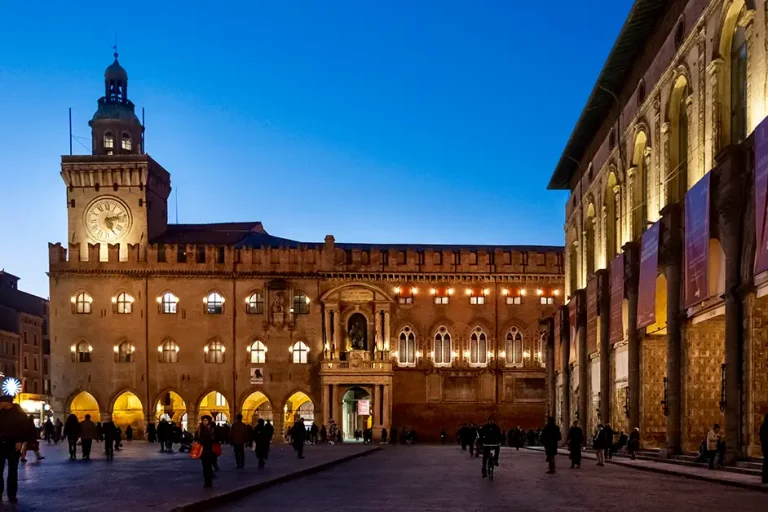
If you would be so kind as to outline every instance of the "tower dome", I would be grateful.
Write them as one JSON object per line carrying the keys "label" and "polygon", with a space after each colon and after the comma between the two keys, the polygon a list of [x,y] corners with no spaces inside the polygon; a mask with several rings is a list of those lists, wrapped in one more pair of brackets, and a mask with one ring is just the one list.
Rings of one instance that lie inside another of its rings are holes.
{"label": "tower dome", "polygon": [[120,64],[118,60],[118,53],[116,52],[112,55],[114,55],[114,62],[106,68],[105,73],[105,79],[107,82],[111,80],[118,81],[127,82],[128,77],[126,71]]}

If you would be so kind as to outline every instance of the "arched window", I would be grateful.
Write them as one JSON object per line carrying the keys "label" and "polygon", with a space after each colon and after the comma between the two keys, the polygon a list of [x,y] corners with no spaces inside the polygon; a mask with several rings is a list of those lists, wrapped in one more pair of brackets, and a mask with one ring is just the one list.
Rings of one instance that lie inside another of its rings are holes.
{"label": "arched window", "polygon": [[310,301],[309,297],[299,291],[294,297],[293,301],[292,314],[308,314],[309,310],[309,305]]}
{"label": "arched window", "polygon": [[217,364],[224,363],[224,359],[225,347],[221,341],[217,340],[213,340],[206,346],[204,350],[205,354],[205,362],[210,363]]}
{"label": "arched window", "polygon": [[165,292],[159,300],[161,304],[161,313],[166,314],[177,314],[177,304],[179,300],[174,294],[170,292]]}
{"label": "arched window", "polygon": [[205,310],[207,314],[220,314],[223,312],[223,308],[224,298],[217,292],[211,292],[205,297],[204,301],[206,305],[206,309]]}
{"label": "arched window", "polygon": [[259,340],[255,340],[249,348],[250,354],[250,359],[252,364],[262,364],[266,362],[266,355],[267,349],[263,342]]}
{"label": "arched window", "polygon": [[478,327],[472,332],[470,337],[469,350],[469,361],[471,365],[484,366],[487,364],[488,354],[488,348],[487,337],[482,328]]}
{"label": "arched window", "polygon": [[175,341],[171,340],[167,340],[159,347],[160,363],[177,363],[178,359],[179,347]]}
{"label": "arched window", "polygon": [[574,296],[579,287],[579,274],[578,243],[578,239],[573,239],[570,246],[568,258],[569,258],[569,275],[570,295]]}
{"label": "arched window", "polygon": [[105,149],[110,150],[114,148],[114,137],[112,133],[110,132],[105,132],[103,140],[103,145]]}
{"label": "arched window", "polygon": [[79,363],[87,363],[91,362],[91,356],[92,348],[87,341],[82,340],[74,347],[75,357],[75,361]]}
{"label": "arched window", "polygon": [[[746,28],[737,22],[733,33],[730,51],[731,89],[731,144],[738,144],[746,139],[747,131],[747,53]],[[741,19],[746,11],[744,7],[736,19]]]}
{"label": "arched window", "polygon": [[130,151],[132,150],[132,142],[130,134],[123,132],[122,134],[122,138],[121,142],[123,150]]}
{"label": "arched window", "polygon": [[533,352],[532,357],[534,362],[539,364],[539,366],[544,367],[545,365],[545,350],[547,334],[546,332],[542,332],[537,336],[536,341],[536,345]]}
{"label": "arched window", "polygon": [[519,367],[523,365],[523,335],[517,327],[512,327],[508,332],[505,339],[506,343],[506,356],[507,366]]}
{"label": "arched window", "polygon": [[134,362],[133,356],[135,348],[127,340],[121,343],[115,348],[117,359],[116,357],[118,363],[130,363]]}
{"label": "arched window", "polygon": [[415,351],[415,336],[410,327],[404,327],[400,333],[398,343],[398,352],[397,357],[399,366],[411,366],[415,365],[416,360]]}
{"label": "arched window", "polygon": [[263,295],[259,292],[255,292],[249,296],[246,300],[247,305],[246,310],[247,314],[264,314],[264,299]]}
{"label": "arched window", "polygon": [[451,336],[445,326],[439,328],[435,334],[434,353],[434,361],[436,366],[450,366],[452,363],[452,355]]}
{"label": "arched window", "polygon": [[298,364],[306,364],[308,361],[308,355],[309,347],[302,341],[298,341],[291,347],[292,355],[292,362]]}
{"label": "arched window", "polygon": [[647,153],[647,134],[643,131],[639,131],[636,136],[633,156],[632,160],[635,174],[633,179],[632,190],[631,239],[635,240],[640,237],[647,227],[646,223],[648,210],[648,169],[646,153]]}
{"label": "arched window", "polygon": [[88,293],[84,292],[79,292],[72,300],[74,307],[74,312],[77,314],[91,314],[91,305],[93,301],[92,297]]}
{"label": "arched window", "polygon": [[596,219],[594,203],[590,202],[587,209],[585,245],[585,256],[587,277],[595,273],[595,243]]}
{"label": "arched window", "polygon": [[122,292],[113,300],[115,303],[115,312],[119,314],[128,314],[132,313],[132,306],[134,299],[131,295],[126,292]]}

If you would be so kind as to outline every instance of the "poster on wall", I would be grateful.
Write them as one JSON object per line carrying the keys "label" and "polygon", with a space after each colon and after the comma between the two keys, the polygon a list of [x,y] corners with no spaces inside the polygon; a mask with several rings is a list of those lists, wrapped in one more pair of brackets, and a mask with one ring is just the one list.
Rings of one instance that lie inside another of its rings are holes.
{"label": "poster on wall", "polygon": [[264,376],[262,368],[250,368],[250,384],[254,385],[257,384],[264,384]]}
{"label": "poster on wall", "polygon": [[623,321],[624,280],[624,255],[620,254],[610,263],[610,343],[617,343],[622,341],[624,336]]}
{"label": "poster on wall", "polygon": [[766,199],[768,195],[768,117],[755,128],[754,144],[755,160],[755,181],[754,185],[755,203],[756,249],[754,275],[768,270],[768,222],[766,222],[768,204]]}
{"label": "poster on wall", "polygon": [[711,174],[707,172],[685,195],[685,308],[689,308],[709,298],[708,267],[709,263],[710,211],[710,180]]}
{"label": "poster on wall", "polygon": [[357,412],[358,416],[366,416],[370,415],[370,400],[362,399],[363,400],[358,400],[357,405]]}
{"label": "poster on wall", "polygon": [[590,354],[597,350],[597,318],[598,314],[597,301],[597,278],[594,277],[587,282],[587,334],[587,353]]}
{"label": "poster on wall", "polygon": [[640,268],[638,298],[638,328],[642,328],[655,323],[656,319],[656,280],[658,272],[658,253],[659,245],[660,223],[656,222],[643,234],[640,258]]}

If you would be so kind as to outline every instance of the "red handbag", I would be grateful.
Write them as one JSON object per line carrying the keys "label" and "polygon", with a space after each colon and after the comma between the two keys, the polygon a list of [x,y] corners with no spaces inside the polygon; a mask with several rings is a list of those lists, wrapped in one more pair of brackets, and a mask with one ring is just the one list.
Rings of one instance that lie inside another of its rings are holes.
{"label": "red handbag", "polygon": [[220,443],[214,443],[212,446],[212,450],[216,457],[220,457],[222,454],[222,447]]}
{"label": "red handbag", "polygon": [[198,459],[201,457],[203,449],[201,444],[196,442],[195,442],[191,444],[190,453],[190,457],[194,459]]}

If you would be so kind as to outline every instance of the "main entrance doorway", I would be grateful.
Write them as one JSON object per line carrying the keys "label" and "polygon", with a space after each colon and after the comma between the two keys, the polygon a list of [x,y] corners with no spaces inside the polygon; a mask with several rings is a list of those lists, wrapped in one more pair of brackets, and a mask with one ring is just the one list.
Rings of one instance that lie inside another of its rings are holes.
{"label": "main entrance doorway", "polygon": [[343,422],[342,429],[345,440],[355,440],[355,432],[360,431],[360,439],[362,439],[362,431],[372,426],[372,406],[370,394],[360,387],[352,387],[343,395]]}

